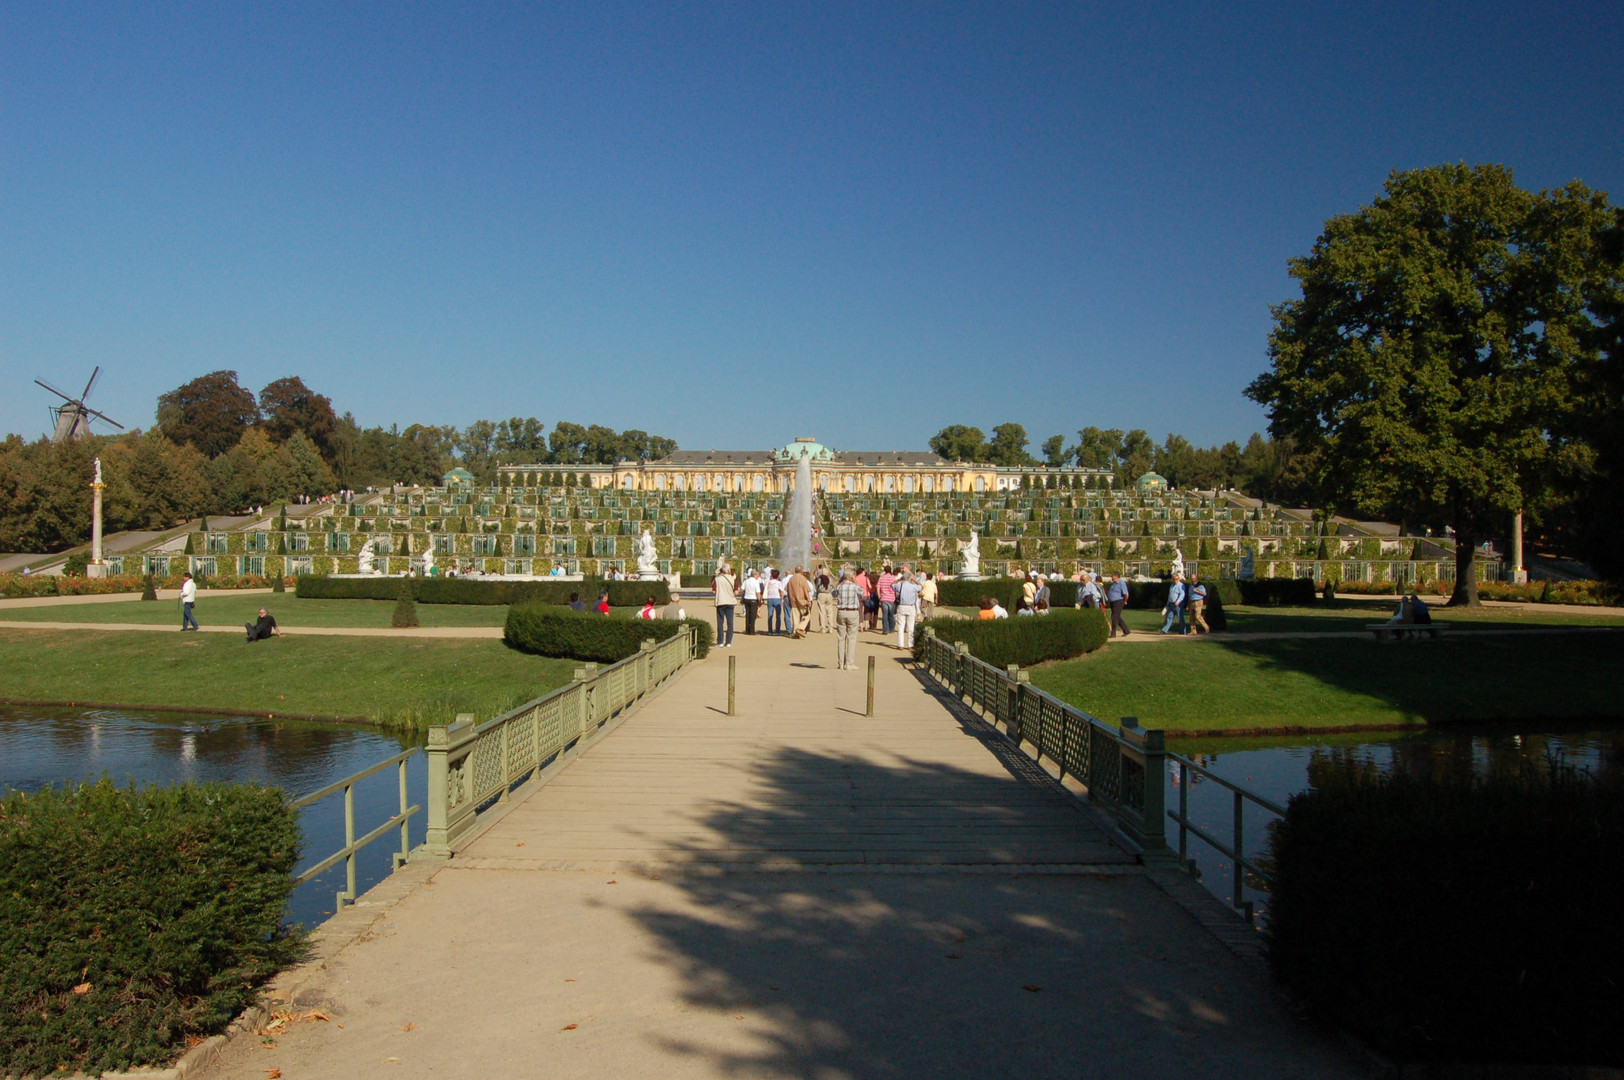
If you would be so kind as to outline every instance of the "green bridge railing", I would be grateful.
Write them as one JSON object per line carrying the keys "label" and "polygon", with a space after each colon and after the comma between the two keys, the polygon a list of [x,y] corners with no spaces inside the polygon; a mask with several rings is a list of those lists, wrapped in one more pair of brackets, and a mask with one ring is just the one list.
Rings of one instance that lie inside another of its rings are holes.
{"label": "green bridge railing", "polygon": [[646,695],[663,686],[695,657],[696,641],[693,629],[684,623],[677,634],[661,642],[645,639],[636,655],[603,668],[589,663],[575,669],[573,683],[481,724],[470,714],[459,714],[454,724],[429,728],[427,743],[428,785],[425,842],[412,852],[413,857],[447,858],[476,825],[479,815],[494,804],[506,801],[512,788],[531,778],[549,775],[619,723]]}
{"label": "green bridge railing", "polygon": [[[1248,803],[1279,818],[1284,808],[1221,777],[1185,756],[1167,752],[1164,731],[1141,729],[1136,718],[1124,717],[1116,728],[1077,709],[1030,684],[1028,673],[1013,665],[1001,670],[970,655],[967,644],[942,641],[927,627],[921,657],[925,670],[940,684],[1019,747],[1024,743],[1034,748],[1039,764],[1047,757],[1062,778],[1069,776],[1085,789],[1089,800],[1113,816],[1119,832],[1148,864],[1165,859],[1194,874],[1196,866],[1187,849],[1191,836],[1232,860],[1230,905],[1250,921],[1253,906],[1244,899],[1245,873],[1250,872],[1266,886],[1273,882],[1269,873],[1250,852],[1245,836]],[[1232,797],[1232,835],[1227,844],[1196,824],[1190,817],[1188,800],[1191,778],[1200,775],[1230,790]],[[1175,811],[1166,808],[1167,769],[1177,767],[1179,804]],[[1177,827],[1177,854],[1168,846],[1166,820]]]}

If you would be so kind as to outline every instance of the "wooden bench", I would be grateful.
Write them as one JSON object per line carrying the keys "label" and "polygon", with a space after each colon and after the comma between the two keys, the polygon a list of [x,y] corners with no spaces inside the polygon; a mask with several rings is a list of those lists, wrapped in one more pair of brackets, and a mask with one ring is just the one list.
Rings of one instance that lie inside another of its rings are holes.
{"label": "wooden bench", "polygon": [[1444,636],[1449,624],[1433,622],[1426,624],[1394,624],[1388,623],[1366,624],[1365,629],[1373,633],[1377,642],[1404,640],[1415,640],[1423,638],[1438,640]]}

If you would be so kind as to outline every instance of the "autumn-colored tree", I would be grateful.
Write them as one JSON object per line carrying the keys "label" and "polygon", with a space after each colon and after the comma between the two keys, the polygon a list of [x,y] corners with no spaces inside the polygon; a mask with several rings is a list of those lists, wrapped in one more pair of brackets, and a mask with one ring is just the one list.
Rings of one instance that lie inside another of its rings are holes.
{"label": "autumn-colored tree", "polygon": [[253,393],[237,384],[236,371],[222,370],[199,377],[160,396],[157,403],[157,423],[171,440],[191,444],[208,457],[214,457],[230,449],[241,437],[244,431],[260,417]]}

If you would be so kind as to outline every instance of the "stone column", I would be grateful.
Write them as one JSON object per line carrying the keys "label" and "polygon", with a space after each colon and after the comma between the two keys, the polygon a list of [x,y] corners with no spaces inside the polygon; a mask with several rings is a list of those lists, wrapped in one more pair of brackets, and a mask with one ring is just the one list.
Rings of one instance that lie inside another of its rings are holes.
{"label": "stone column", "polygon": [[87,577],[98,578],[105,576],[106,570],[102,552],[102,512],[104,484],[98,479],[91,484],[93,494],[92,541],[91,559],[86,569]]}
{"label": "stone column", "polygon": [[1524,563],[1523,540],[1523,513],[1520,509],[1514,515],[1511,541],[1513,566],[1511,572],[1513,582],[1517,584],[1525,584],[1528,578]]}

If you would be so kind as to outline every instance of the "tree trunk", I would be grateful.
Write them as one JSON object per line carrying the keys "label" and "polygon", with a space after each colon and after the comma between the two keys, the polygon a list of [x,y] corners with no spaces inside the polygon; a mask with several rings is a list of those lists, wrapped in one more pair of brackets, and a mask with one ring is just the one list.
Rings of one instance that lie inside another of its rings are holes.
{"label": "tree trunk", "polygon": [[1454,589],[1447,607],[1468,607],[1480,605],[1475,574],[1475,549],[1478,541],[1475,534],[1456,529],[1456,579]]}

